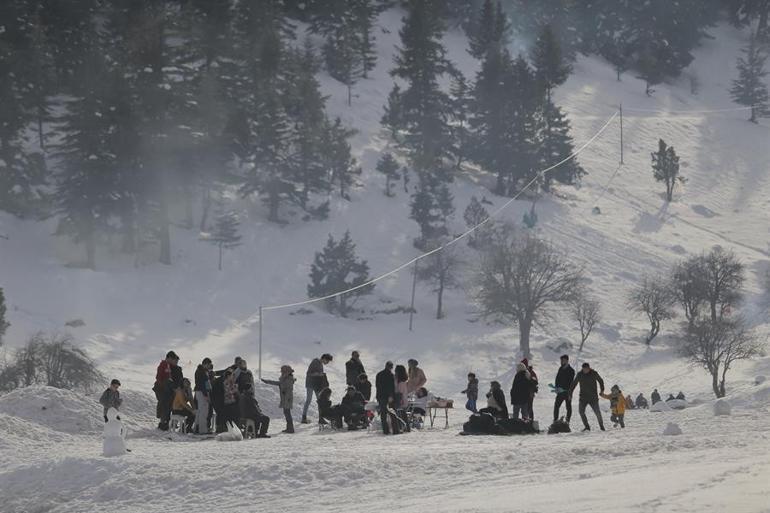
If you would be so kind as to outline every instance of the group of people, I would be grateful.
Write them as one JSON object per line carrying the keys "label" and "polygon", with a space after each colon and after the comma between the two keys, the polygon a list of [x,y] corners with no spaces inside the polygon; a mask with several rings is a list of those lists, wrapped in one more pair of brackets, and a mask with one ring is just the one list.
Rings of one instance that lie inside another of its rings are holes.
{"label": "group of people", "polygon": [[[254,378],[244,359],[236,357],[233,364],[221,370],[215,371],[210,358],[204,358],[194,373],[194,389],[189,379],[184,377],[182,368],[179,364],[179,356],[173,351],[169,351],[164,359],[158,364],[153,390],[157,399],[156,416],[159,420],[158,429],[168,430],[171,417],[183,418],[187,432],[202,434],[225,432],[230,424],[245,428],[253,424],[255,438],[268,438],[269,417],[263,414],[254,393]],[[292,369],[286,365],[282,372],[282,379],[293,386]],[[269,382],[279,386],[283,396],[283,387],[280,379],[276,382]],[[287,430],[292,428],[291,424],[287,424]],[[215,419],[213,427],[211,419]]]}
{"label": "group of people", "polygon": [[[255,438],[268,438],[269,417],[262,412],[255,396],[254,377],[243,358],[236,356],[233,365],[214,372],[211,358],[204,358],[195,371],[193,385],[184,375],[175,351],[169,351],[158,365],[153,389],[157,400],[156,414],[159,429],[168,430],[171,417],[183,418],[187,432],[202,434],[225,432],[231,423],[246,430],[253,424]],[[353,351],[346,365],[346,389],[339,404],[332,404],[332,393],[325,369],[333,360],[333,355],[325,353],[311,361],[306,371],[305,384],[306,394],[301,421],[304,425],[309,423],[308,412],[314,398],[317,404],[319,424],[341,429],[344,423],[351,430],[367,427],[374,416],[374,408],[367,408],[372,399],[372,387],[358,351]],[[560,416],[561,406],[565,405],[567,425],[571,421],[573,392],[580,387],[578,409],[585,431],[591,430],[586,413],[589,406],[594,413],[600,429],[605,430],[598,399],[604,398],[610,401],[611,420],[615,426],[625,427],[625,412],[629,409],[648,408],[647,399],[640,393],[634,402],[631,395],[625,396],[617,384],[606,393],[603,378],[587,363],[583,363],[579,372],[574,371],[566,354],[561,356],[552,391],[556,394],[553,409],[553,423],[566,421]],[[409,430],[415,414],[424,416],[433,397],[426,388],[427,379],[417,360],[409,359],[406,366],[388,361],[375,378],[376,393],[374,397],[384,434],[396,434]],[[510,391],[511,414],[513,419],[529,422],[534,420],[533,401],[539,389],[538,375],[526,357],[518,363]],[[479,381],[474,373],[469,373],[467,385],[463,392],[467,399],[465,406],[471,412],[488,413],[498,419],[510,419],[507,403],[500,381],[491,381],[485,408],[477,410]],[[286,421],[285,433],[295,433],[292,414],[295,377],[291,366],[283,365],[277,380],[261,379],[263,383],[278,387],[280,402]],[[99,399],[106,413],[110,407],[119,410],[122,401],[119,392],[120,382],[115,378]],[[651,395],[652,405],[662,400],[656,388]],[[686,398],[680,391],[677,396],[670,395],[667,401]]]}

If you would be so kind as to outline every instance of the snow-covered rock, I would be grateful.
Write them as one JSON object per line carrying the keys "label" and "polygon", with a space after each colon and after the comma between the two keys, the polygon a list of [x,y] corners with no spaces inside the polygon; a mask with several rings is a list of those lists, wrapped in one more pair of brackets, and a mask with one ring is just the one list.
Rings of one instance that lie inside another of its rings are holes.
{"label": "snow-covered rock", "polygon": [[72,434],[95,434],[101,431],[104,423],[103,418],[103,408],[97,401],[73,391],[44,386],[31,386],[12,391],[7,394],[0,396],[0,412],[9,415],[46,427],[52,430]]}
{"label": "snow-covered rock", "polygon": [[672,399],[674,400],[666,401],[666,403],[670,409],[677,410],[682,410],[687,408],[688,404],[686,400],[680,399]]}
{"label": "snow-covered rock", "polygon": [[650,406],[649,411],[652,412],[662,412],[671,411],[671,407],[664,401],[660,401]]}
{"label": "snow-covered rock", "polygon": [[755,385],[759,385],[763,384],[766,380],[767,379],[766,376],[762,375],[759,375],[755,377],[755,382],[754,380]]}
{"label": "snow-covered rock", "polygon": [[714,416],[731,416],[731,409],[732,409],[730,405],[727,401],[723,399],[718,399],[714,404]]}
{"label": "snow-covered rock", "polygon": [[664,430],[663,429],[662,435],[667,436],[674,436],[681,435],[682,431],[678,424],[669,422]]}

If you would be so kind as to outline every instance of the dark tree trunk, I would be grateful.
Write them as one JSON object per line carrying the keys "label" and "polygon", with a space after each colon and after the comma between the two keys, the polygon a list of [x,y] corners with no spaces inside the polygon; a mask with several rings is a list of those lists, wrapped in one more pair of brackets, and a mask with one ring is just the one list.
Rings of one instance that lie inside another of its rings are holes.
{"label": "dark tree trunk", "polygon": [[207,221],[211,205],[211,190],[207,187],[203,190],[202,212],[199,229],[202,232],[206,230]]}
{"label": "dark tree trunk", "polygon": [[95,235],[92,230],[85,236],[85,242],[87,263],[87,267],[92,270],[95,270]]}
{"label": "dark tree trunk", "polygon": [[194,224],[193,215],[193,200],[192,202],[193,186],[187,185],[184,189],[184,196],[185,218],[184,224],[186,229],[192,229]]}
{"label": "dark tree trunk", "polygon": [[519,321],[520,339],[520,350],[523,356],[527,358],[531,358],[530,343],[530,336],[532,321],[529,317],[527,317]]}
{"label": "dark tree trunk", "polygon": [[439,320],[444,317],[443,312],[443,296],[445,281],[444,272],[441,272],[439,278],[437,298],[437,310],[436,319]]}
{"label": "dark tree trunk", "polygon": [[220,242],[219,247],[219,257],[218,270],[221,271],[222,269],[222,260],[223,250],[223,246]]}
{"label": "dark tree trunk", "polygon": [[161,191],[159,206],[160,226],[159,234],[160,244],[160,253],[159,262],[170,266],[171,263],[171,252],[170,229],[169,210],[168,201],[166,197],[166,190]]}

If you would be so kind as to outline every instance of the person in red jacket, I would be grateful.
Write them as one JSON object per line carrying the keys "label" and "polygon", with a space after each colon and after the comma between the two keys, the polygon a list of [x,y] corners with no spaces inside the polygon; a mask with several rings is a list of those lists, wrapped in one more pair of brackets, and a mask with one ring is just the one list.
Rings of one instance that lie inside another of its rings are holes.
{"label": "person in red jacket", "polygon": [[156,416],[159,420],[158,429],[167,431],[170,418],[173,395],[172,380],[173,368],[177,366],[179,358],[174,351],[169,351],[165,359],[160,362],[157,369],[155,382],[153,389],[157,399]]}

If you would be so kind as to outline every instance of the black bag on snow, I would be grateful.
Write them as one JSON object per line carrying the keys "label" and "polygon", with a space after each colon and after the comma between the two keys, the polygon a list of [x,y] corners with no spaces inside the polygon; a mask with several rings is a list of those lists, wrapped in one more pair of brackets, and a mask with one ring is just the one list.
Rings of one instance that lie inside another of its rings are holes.
{"label": "black bag on snow", "polygon": [[548,429],[548,434],[568,433],[572,432],[568,423],[562,420],[556,420]]}
{"label": "black bag on snow", "polygon": [[477,413],[470,416],[469,420],[463,426],[463,432],[470,434],[484,434],[488,435],[497,434],[498,432],[496,425],[496,419],[491,414],[485,413]]}
{"label": "black bag on snow", "polygon": [[499,428],[504,432],[510,434],[535,434],[537,432],[531,422],[525,422],[519,419],[502,419],[497,422]]}

